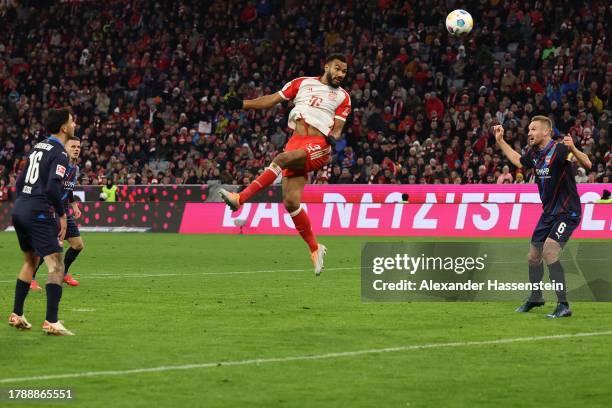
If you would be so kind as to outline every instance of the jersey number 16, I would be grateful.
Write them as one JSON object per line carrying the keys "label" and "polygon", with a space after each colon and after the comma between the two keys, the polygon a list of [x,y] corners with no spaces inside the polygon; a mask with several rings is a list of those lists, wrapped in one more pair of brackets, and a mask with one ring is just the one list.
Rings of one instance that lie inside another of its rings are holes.
{"label": "jersey number 16", "polygon": [[34,184],[38,180],[39,174],[39,170],[40,160],[42,159],[43,153],[42,151],[34,151],[29,157],[29,164],[26,175],[25,180],[25,184]]}

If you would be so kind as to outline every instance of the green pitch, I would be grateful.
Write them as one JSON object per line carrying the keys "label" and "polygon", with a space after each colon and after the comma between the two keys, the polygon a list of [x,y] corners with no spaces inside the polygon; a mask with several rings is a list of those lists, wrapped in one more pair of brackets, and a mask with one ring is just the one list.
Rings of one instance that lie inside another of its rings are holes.
{"label": "green pitch", "polygon": [[[313,276],[306,248],[298,237],[274,236],[186,236],[167,234],[85,234],[86,248],[71,270],[81,282],[80,288],[65,288],[59,316],[77,336],[66,338],[47,337],[39,330],[44,316],[45,296],[31,292],[26,303],[26,315],[35,328],[29,332],[17,332],[5,323],[12,306],[15,277],[21,262],[14,233],[1,233],[0,244],[0,389],[15,388],[72,388],[75,398],[70,407],[433,407],[611,407],[612,303],[573,303],[574,317],[553,321],[543,318],[554,306],[553,302],[527,316],[514,313],[515,303],[365,303],[361,302],[359,269],[361,243],[384,239],[325,237],[321,241],[328,246],[327,269],[318,280]],[[536,337],[603,332],[608,335],[532,339]],[[51,379],[31,380],[37,376],[51,376]],[[47,270],[42,268],[41,284]],[[12,378],[28,379],[6,382]]]}

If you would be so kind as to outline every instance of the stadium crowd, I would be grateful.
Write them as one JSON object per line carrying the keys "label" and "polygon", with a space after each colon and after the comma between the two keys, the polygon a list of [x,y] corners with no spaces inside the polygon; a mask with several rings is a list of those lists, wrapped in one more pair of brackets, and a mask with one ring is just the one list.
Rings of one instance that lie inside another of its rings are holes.
{"label": "stadium crowd", "polygon": [[71,106],[78,124],[77,135],[82,139],[81,184],[98,184],[108,177],[118,184],[193,184],[210,182],[248,184],[281,149],[290,135],[286,119],[291,105],[284,104],[268,111],[227,111],[222,103],[224,96],[238,94],[246,99],[277,91],[293,77],[320,75],[324,55],[335,50],[347,54],[350,72],[343,86],[351,95],[353,109],[331,164],[314,176],[316,183],[525,183],[530,178],[510,165],[497,148],[489,128],[502,123],[509,141],[517,150],[526,145],[528,118],[539,113],[553,118],[558,136],[569,134],[594,163],[592,170],[577,169],[578,182],[610,182],[612,163],[610,139],[610,96],[612,85],[612,64],[609,46],[611,8],[606,1],[528,1],[474,0],[461,3],[474,16],[475,28],[466,38],[451,38],[444,27],[449,1],[333,0],[183,1],[19,1],[4,1],[1,7],[0,61],[0,179],[12,186],[34,143],[46,136],[44,112],[50,107]]}

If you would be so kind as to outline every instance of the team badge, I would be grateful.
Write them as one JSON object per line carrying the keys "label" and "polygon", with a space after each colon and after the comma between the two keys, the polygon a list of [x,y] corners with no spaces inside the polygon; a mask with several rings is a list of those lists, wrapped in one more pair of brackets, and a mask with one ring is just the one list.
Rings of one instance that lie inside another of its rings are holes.
{"label": "team badge", "polygon": [[336,100],[337,96],[337,92],[330,92],[329,94],[329,98],[332,100]]}

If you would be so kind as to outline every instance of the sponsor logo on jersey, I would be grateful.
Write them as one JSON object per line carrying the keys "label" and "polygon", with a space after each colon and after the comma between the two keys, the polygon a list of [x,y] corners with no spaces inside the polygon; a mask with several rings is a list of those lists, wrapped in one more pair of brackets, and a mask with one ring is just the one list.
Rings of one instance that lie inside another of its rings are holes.
{"label": "sponsor logo on jersey", "polygon": [[536,169],[536,171],[537,175],[541,177],[548,176],[549,174],[550,169],[548,168],[542,168],[540,169]]}

